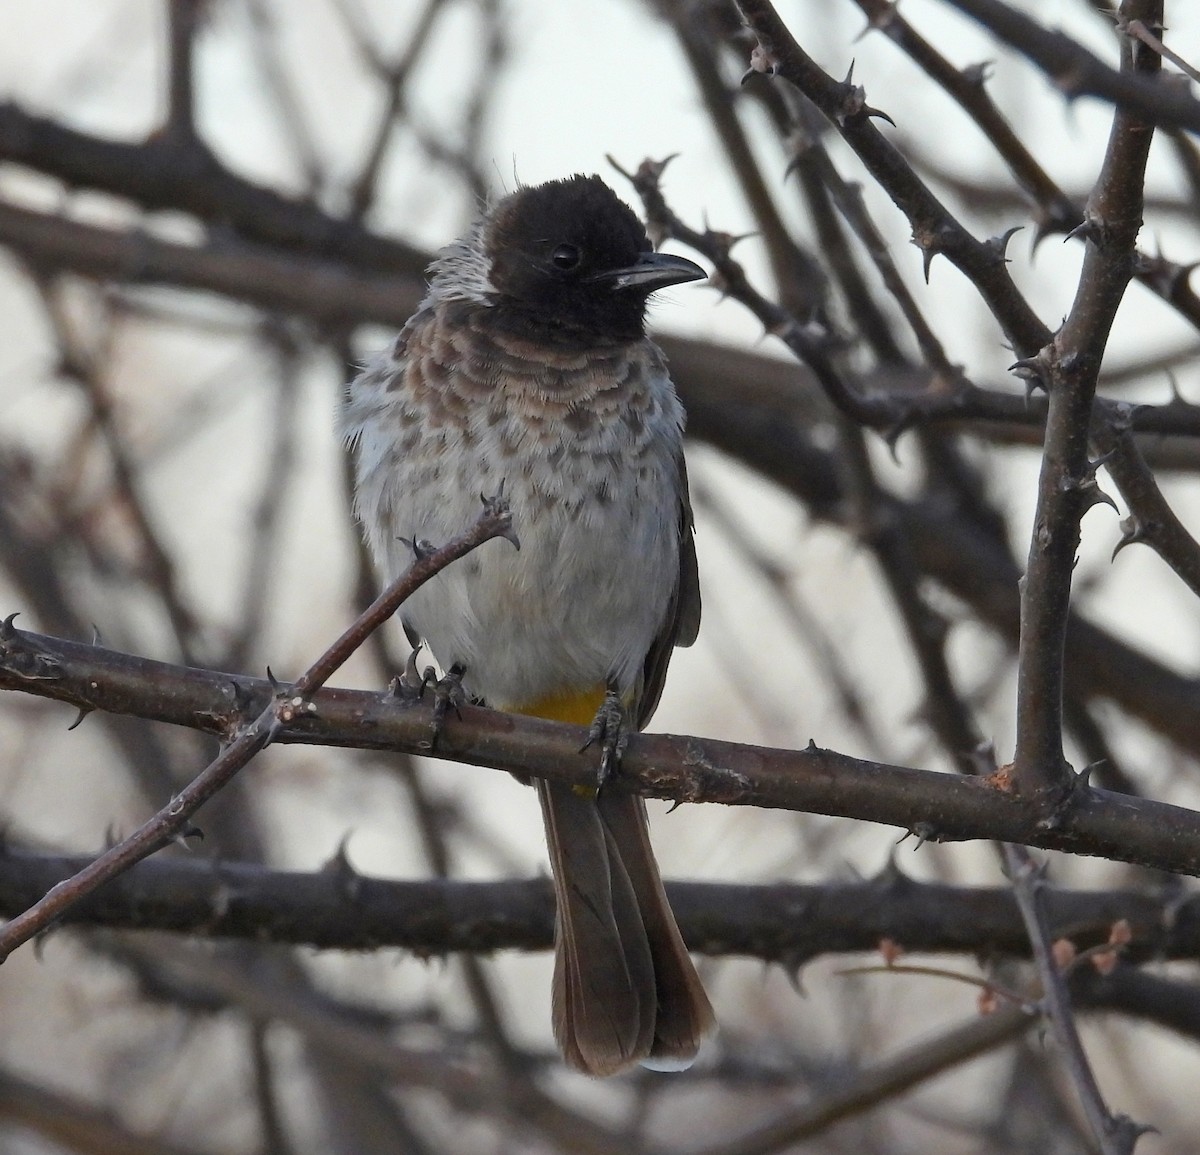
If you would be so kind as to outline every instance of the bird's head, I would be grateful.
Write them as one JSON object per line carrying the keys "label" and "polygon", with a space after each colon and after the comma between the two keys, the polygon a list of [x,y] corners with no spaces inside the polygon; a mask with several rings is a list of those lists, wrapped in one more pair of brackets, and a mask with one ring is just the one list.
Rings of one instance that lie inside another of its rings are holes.
{"label": "bird's head", "polygon": [[659,288],[706,277],[704,270],[687,259],[654,251],[636,214],[597,176],[577,176],[520,189],[497,203],[482,220],[470,241],[473,267],[486,274],[486,301],[504,314],[507,324],[529,328],[530,337],[545,334],[631,340],[643,336],[647,297]]}

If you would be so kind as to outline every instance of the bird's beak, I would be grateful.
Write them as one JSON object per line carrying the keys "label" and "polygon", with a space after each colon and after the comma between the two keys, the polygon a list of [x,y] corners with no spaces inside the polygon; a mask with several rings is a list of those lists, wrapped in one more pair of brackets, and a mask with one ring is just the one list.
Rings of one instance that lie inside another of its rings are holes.
{"label": "bird's beak", "polygon": [[641,254],[634,265],[600,272],[588,278],[589,282],[606,284],[614,292],[631,289],[647,293],[673,285],[707,278],[707,273],[697,264],[685,258],[666,253],[649,251]]}

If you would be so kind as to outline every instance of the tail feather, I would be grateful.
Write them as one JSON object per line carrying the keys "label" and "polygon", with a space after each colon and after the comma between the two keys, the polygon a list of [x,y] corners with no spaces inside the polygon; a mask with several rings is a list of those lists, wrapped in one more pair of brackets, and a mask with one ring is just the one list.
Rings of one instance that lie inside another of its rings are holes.
{"label": "tail feather", "polygon": [[713,1009],[685,946],[667,898],[651,845],[644,800],[636,795],[601,793],[596,803],[601,817],[626,869],[637,896],[638,910],[653,962],[657,1005],[653,1040],[644,1065],[678,1070],[692,1064],[704,1037],[712,1031],[715,1021]]}
{"label": "tail feather", "polygon": [[650,846],[644,805],[638,797],[602,792],[598,799],[582,796],[566,785],[538,781],[558,905],[553,1001],[554,1034],[569,1064],[592,1075],[610,1075],[638,1061],[668,1069],[688,1066],[713,1023],[713,1012],[675,924]]}

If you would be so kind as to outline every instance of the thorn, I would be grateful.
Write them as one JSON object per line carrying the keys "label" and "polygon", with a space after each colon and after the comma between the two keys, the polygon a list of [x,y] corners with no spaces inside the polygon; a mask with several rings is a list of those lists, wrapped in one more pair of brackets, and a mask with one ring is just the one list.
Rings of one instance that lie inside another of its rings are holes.
{"label": "thorn", "polygon": [[639,172],[652,175],[656,182],[662,175],[670,164],[682,154],[674,152],[657,161],[647,160],[640,166]]}
{"label": "thorn", "polygon": [[1091,787],[1091,778],[1094,771],[1100,767],[1108,764],[1108,759],[1100,759],[1084,766],[1077,775],[1073,787],[1073,791],[1082,790],[1089,790]]}
{"label": "thorn", "polygon": [[283,689],[283,685],[276,679],[269,664],[266,669],[266,677],[274,692],[277,696]]}
{"label": "thorn", "polygon": [[910,878],[901,869],[896,852],[897,843],[890,848],[884,864],[880,871],[869,881],[872,887],[888,893],[911,882]]}
{"label": "thorn", "polygon": [[90,713],[94,712],[94,707],[90,706],[79,706],[76,719],[67,727],[67,733],[76,729]]}
{"label": "thorn", "polygon": [[102,646],[103,643],[101,633],[99,627],[93,621],[92,626],[92,638],[90,643],[93,647],[98,646]]}
{"label": "thorn", "polygon": [[1094,478],[1101,467],[1106,467],[1116,454],[1118,450],[1116,446],[1100,455],[1096,459],[1088,461],[1085,467],[1085,477]]}
{"label": "thorn", "polygon": [[1032,240],[1030,252],[1031,258],[1035,255],[1042,242],[1049,236],[1064,231],[1045,215],[1039,215],[1035,222],[1035,229]]}
{"label": "thorn", "polygon": [[335,853],[321,868],[322,872],[332,875],[345,896],[355,902],[360,896],[364,880],[362,875],[354,868],[348,857],[348,843],[352,833],[347,833],[341,840]]}
{"label": "thorn", "polygon": [[761,231],[755,230],[741,234],[731,234],[710,229],[706,226],[704,237],[705,241],[711,243],[719,248],[722,256],[728,258],[735,246],[745,240],[761,236]]}
{"label": "thorn", "polygon": [[231,680],[227,683],[231,690],[235,710],[240,713],[245,712],[250,706],[252,702],[252,695],[248,687],[239,681]]}
{"label": "thorn", "polygon": [[913,848],[914,852],[918,850],[927,842],[935,842],[939,841],[936,829],[931,822],[919,822],[906,834],[900,839],[897,845],[910,835],[916,838],[916,844]]}
{"label": "thorn", "polygon": [[895,21],[897,5],[896,0],[890,2],[877,7],[875,11],[867,14],[867,25],[859,35],[860,40],[869,30],[885,30]]}
{"label": "thorn", "polygon": [[398,536],[398,540],[410,550],[416,561],[421,561],[436,549],[432,543],[425,539],[420,539]]}
{"label": "thorn", "polygon": [[[1173,371],[1168,371],[1167,376],[1172,396],[1171,400],[1168,404],[1168,407],[1177,405],[1186,408],[1192,408],[1183,396],[1180,389],[1177,377]],[[11,623],[12,618],[17,615],[13,615],[6,621]]]}
{"label": "thorn", "polygon": [[1098,244],[1102,242],[1107,232],[1102,222],[1092,216],[1085,216],[1084,220],[1064,234],[1063,244],[1072,239],[1080,239]]}
{"label": "thorn", "polygon": [[1129,516],[1121,520],[1119,526],[1122,532],[1122,536],[1114,548],[1110,558],[1110,564],[1114,561],[1119,553],[1127,546],[1145,541],[1148,536],[1147,530],[1138,520],[1135,514],[1130,514]]}
{"label": "thorn", "polygon": [[930,272],[932,261],[937,252],[932,248],[923,248],[922,252],[923,266],[923,274],[925,282],[928,285],[930,281]]}
{"label": "thorn", "polygon": [[782,966],[790,984],[800,997],[808,997],[803,982],[803,970],[809,960],[807,956],[796,953],[792,953],[779,960]]}
{"label": "thorn", "polygon": [[1120,1150],[1132,1152],[1137,1142],[1144,1134],[1161,1134],[1161,1130],[1151,1124],[1138,1123],[1122,1113],[1109,1121],[1109,1130],[1114,1133],[1120,1146]]}
{"label": "thorn", "polygon": [[853,84],[853,74],[855,62],[851,61],[846,77],[839,85],[840,95],[840,106],[836,113],[835,118],[839,123],[844,125],[850,120],[860,116],[875,117],[887,120],[894,125],[894,121],[880,110],[872,108],[866,104],[865,91],[862,87]]}
{"label": "thorn", "polygon": [[1114,499],[1095,482],[1085,488],[1086,502],[1083,512],[1101,504],[1109,506],[1113,511],[1119,515],[1120,511]]}
{"label": "thorn", "polygon": [[985,243],[986,247],[1002,261],[1007,262],[1006,250],[1011,239],[1017,232],[1022,231],[1024,226],[1012,226],[999,235],[988,239]]}
{"label": "thorn", "polygon": [[194,838],[203,841],[205,837],[203,830],[194,824],[190,824],[171,837],[171,842],[190,852],[192,848],[188,840]]}
{"label": "thorn", "polygon": [[1041,389],[1049,394],[1048,371],[1049,346],[1038,351],[1033,357],[1023,357],[1008,366],[1008,371],[1025,382],[1025,402],[1027,407],[1035,389]]}
{"label": "thorn", "polygon": [[10,640],[16,636],[17,632],[13,624],[20,611],[11,614],[4,618],[0,625],[0,641],[6,641]]}
{"label": "thorn", "polygon": [[606,153],[605,158],[611,167],[619,174],[631,183],[634,181],[634,176],[623,167],[615,158],[611,153]]}
{"label": "thorn", "polygon": [[1169,300],[1173,300],[1181,287],[1189,281],[1192,272],[1200,265],[1200,261],[1181,264],[1170,260],[1160,254],[1151,255],[1139,251],[1135,256],[1134,274],[1139,278],[1146,281],[1158,292]]}
{"label": "thorn", "polygon": [[[1137,404],[1124,401],[1110,403],[1108,412],[1109,426],[1113,433],[1119,435],[1129,432],[1133,428],[1135,413],[1148,407],[1143,404]],[[1103,457],[1105,461],[1110,454],[1116,451],[1116,447]]]}
{"label": "thorn", "polygon": [[975,64],[964,67],[961,71],[961,75],[967,83],[979,88],[983,87],[989,78],[994,63],[988,59]]}
{"label": "thorn", "polygon": [[480,494],[480,498],[485,514],[506,519],[506,524],[503,532],[499,535],[508,541],[519,551],[521,547],[520,539],[513,524],[511,509],[509,501],[504,495],[505,484],[503,478],[495,495]]}
{"label": "thorn", "polygon": [[915,422],[915,412],[909,407],[896,421],[881,431],[880,435],[888,447],[892,459],[895,464],[901,465],[898,453],[898,442],[902,435],[910,429]]}

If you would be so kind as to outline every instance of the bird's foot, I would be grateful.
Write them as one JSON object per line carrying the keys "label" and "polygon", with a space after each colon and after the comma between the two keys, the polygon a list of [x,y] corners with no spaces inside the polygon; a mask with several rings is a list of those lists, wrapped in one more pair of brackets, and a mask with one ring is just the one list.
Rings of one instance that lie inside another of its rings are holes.
{"label": "bird's foot", "polygon": [[434,700],[433,705],[431,749],[435,748],[448,714],[452,709],[456,716],[461,718],[461,706],[468,701],[462,683],[466,668],[460,664],[452,665],[444,676],[433,683]]}
{"label": "bird's foot", "polygon": [[431,684],[436,686],[438,679],[433,665],[427,665],[423,668],[418,668],[417,657],[421,647],[417,646],[413,648],[405,664],[404,671],[399,676],[393,677],[389,685],[389,693],[393,698],[406,703],[414,703],[422,700],[426,690]]}
{"label": "bird's foot", "polygon": [[594,745],[599,745],[601,754],[597,780],[597,790],[602,789],[605,784],[619,769],[621,757],[628,743],[625,710],[619,693],[615,688],[609,687],[591,725],[588,738],[581,749],[585,750]]}

